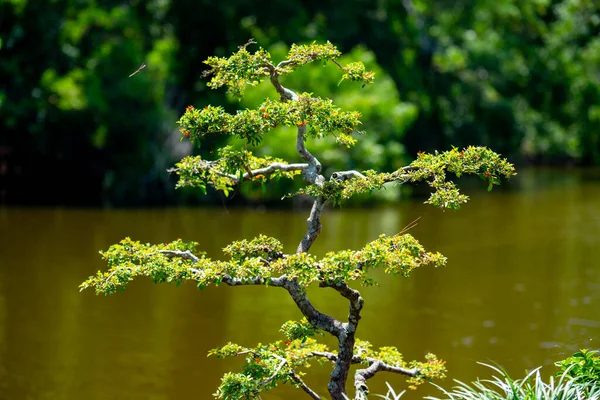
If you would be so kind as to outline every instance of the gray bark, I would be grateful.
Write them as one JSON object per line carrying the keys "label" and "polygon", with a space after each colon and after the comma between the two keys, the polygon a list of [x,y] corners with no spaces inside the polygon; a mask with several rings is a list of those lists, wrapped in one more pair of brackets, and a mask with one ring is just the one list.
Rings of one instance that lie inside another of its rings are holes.
{"label": "gray bark", "polygon": [[[298,284],[296,280],[288,280],[284,286],[288,291],[302,313],[312,325],[333,335],[338,339],[338,352],[328,386],[329,394],[333,400],[344,400],[346,391],[345,387],[354,354],[355,334],[363,304],[363,300],[359,292],[348,287],[344,282],[330,286],[350,301],[350,309],[347,324],[342,322],[315,309],[306,296],[305,292]],[[298,154],[308,165],[302,169],[303,178],[306,183],[319,186],[324,185],[325,179],[321,173],[322,166],[318,159],[306,149],[305,143],[306,135],[306,125],[298,127],[296,142],[296,149]],[[314,200],[307,222],[307,231],[298,246],[297,252],[308,252],[322,230],[321,215],[325,208],[327,201],[323,196],[317,196]],[[282,101],[299,101],[296,93],[282,86],[279,81],[278,69],[290,61],[284,61],[276,67],[272,65],[265,66],[270,72],[270,81],[280,95]],[[336,178],[344,179],[363,176],[354,170],[339,173]]]}

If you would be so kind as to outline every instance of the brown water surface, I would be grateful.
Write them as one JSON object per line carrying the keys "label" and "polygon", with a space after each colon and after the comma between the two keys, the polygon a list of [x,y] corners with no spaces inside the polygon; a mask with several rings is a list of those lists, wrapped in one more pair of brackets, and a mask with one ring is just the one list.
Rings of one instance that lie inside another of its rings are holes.
{"label": "brown water surface", "polygon": [[[241,360],[221,360],[206,357],[207,351],[232,340],[248,346],[281,338],[278,329],[284,321],[301,317],[282,289],[255,287],[212,287],[201,292],[192,284],[174,286],[153,284],[146,280],[134,281],[124,293],[109,297],[96,297],[91,291],[78,293],[78,284],[104,266],[97,252],[127,236],[146,242],[163,242],[179,238],[198,241],[211,257],[220,257],[220,249],[232,241],[264,233],[279,238],[290,252],[294,250],[305,229],[306,212],[264,212],[221,208],[217,209],[120,210],[0,209],[0,399],[210,399],[223,373],[239,367]],[[409,358],[420,358],[429,351],[448,361],[449,378],[439,383],[448,388],[454,378],[465,380],[490,376],[476,361],[498,362],[516,377],[541,364],[548,373],[554,373],[552,363],[581,348],[598,348],[600,340],[600,183],[597,173],[581,171],[525,171],[513,183],[513,191],[471,192],[472,200],[459,212],[444,212],[411,200],[389,208],[328,210],[323,218],[324,230],[312,250],[319,255],[330,249],[359,248],[382,233],[393,234],[420,215],[420,224],[411,231],[428,249],[442,252],[450,259],[447,268],[415,270],[409,279],[380,276],[380,287],[364,289],[365,307],[358,336],[378,346],[395,345]],[[330,290],[314,288],[308,294],[320,309],[343,319],[348,306]],[[306,381],[324,395],[329,370],[314,366]],[[372,392],[383,392],[385,380],[400,390],[405,386],[401,377],[383,373],[372,382]],[[305,399],[305,395],[290,388],[263,395],[264,399]],[[403,398],[418,398],[437,391],[430,386]]]}

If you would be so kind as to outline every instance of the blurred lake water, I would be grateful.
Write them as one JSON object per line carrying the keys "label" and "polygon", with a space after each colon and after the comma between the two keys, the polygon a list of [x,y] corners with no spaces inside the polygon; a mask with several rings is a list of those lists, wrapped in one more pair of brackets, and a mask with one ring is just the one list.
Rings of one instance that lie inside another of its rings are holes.
{"label": "blurred lake water", "polygon": [[[127,236],[145,242],[164,242],[179,238],[196,241],[212,257],[222,257],[221,249],[232,241],[264,234],[279,238],[292,253],[305,231],[306,212],[221,209],[86,210],[2,208],[0,214],[0,399],[211,399],[224,372],[238,369],[243,360],[207,358],[208,350],[232,341],[249,346],[282,338],[278,331],[283,322],[301,317],[290,298],[279,288],[213,286],[201,292],[193,284],[155,285],[147,280],[135,280],[125,292],[109,297],[97,297],[90,291],[78,293],[78,285],[90,275],[106,268],[97,252]],[[448,257],[448,267],[416,269],[408,279],[377,274],[380,287],[362,289],[366,304],[357,336],[379,346],[396,345],[407,359],[420,359],[429,351],[446,360],[450,376],[437,384],[450,388],[453,379],[469,380],[490,375],[477,361],[498,363],[518,378],[528,369],[543,365],[547,375],[556,372],[552,364],[579,349],[600,347],[600,173],[577,170],[523,170],[507,188],[491,191],[465,190],[473,198],[459,212],[443,212],[414,199],[380,209],[328,209],[323,217],[323,230],[312,251],[321,255],[330,250],[359,248],[382,233],[394,234],[419,216],[419,225],[410,231],[429,251],[439,251]],[[308,294],[318,308],[344,319],[348,305],[332,290],[312,288]],[[325,394],[329,369],[314,365],[305,379],[319,394]],[[402,377],[381,372],[371,383],[371,393],[384,392],[386,380],[399,391],[405,387]],[[263,395],[264,399],[305,399],[305,394],[287,387]],[[428,384],[403,399],[441,393]]]}

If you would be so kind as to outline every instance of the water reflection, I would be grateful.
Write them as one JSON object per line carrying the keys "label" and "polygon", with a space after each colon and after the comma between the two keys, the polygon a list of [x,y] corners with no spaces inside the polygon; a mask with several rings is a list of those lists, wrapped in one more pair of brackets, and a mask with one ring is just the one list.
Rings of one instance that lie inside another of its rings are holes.
{"label": "water reflection", "polygon": [[[304,232],[306,214],[280,211],[266,213],[222,208],[128,211],[0,210],[0,398],[71,399],[137,399],[210,398],[223,372],[239,367],[241,360],[206,359],[207,350],[231,340],[250,345],[280,338],[277,330],[283,321],[300,317],[291,300],[280,289],[212,287],[200,292],[191,284],[179,288],[142,281],[134,282],[125,293],[105,298],[77,292],[78,283],[104,266],[96,252],[127,236],[147,242],[162,242],[178,238],[198,241],[211,257],[220,257],[220,249],[233,240],[251,237],[261,233],[278,237],[291,252]],[[413,201],[380,210],[329,210],[324,219],[324,230],[313,250],[319,255],[333,249],[358,248],[382,233],[394,234],[420,215],[420,224],[411,231],[428,249],[440,251],[450,259],[447,268],[416,270],[409,280],[376,275],[381,287],[363,289],[366,305],[359,335],[377,345],[397,345],[407,358],[420,358],[429,350],[447,360],[451,378],[467,380],[489,373],[474,361],[497,361],[515,375],[538,365],[548,365],[582,347],[594,348],[600,339],[600,320],[595,306],[600,299],[600,270],[596,263],[600,256],[600,185],[586,174],[555,174],[545,172],[539,181],[525,172],[511,191],[472,194],[473,200],[460,212],[442,212]],[[316,306],[342,319],[347,308],[335,293],[316,288],[309,291]],[[376,378],[373,390],[384,391],[385,380],[400,388],[403,380],[391,374]],[[322,391],[329,371],[315,368],[308,380]],[[302,399],[304,394],[282,389],[264,399]],[[433,390],[427,389],[405,398],[420,398]]]}

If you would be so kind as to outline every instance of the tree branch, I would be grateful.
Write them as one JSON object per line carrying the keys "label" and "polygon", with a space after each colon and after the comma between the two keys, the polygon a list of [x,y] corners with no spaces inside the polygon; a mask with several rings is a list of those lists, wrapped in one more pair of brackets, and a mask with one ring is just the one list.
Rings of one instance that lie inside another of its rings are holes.
{"label": "tree branch", "polygon": [[[278,287],[285,287],[286,283],[288,280],[285,275],[278,277],[273,278],[268,278],[258,277],[242,279],[238,278],[234,278],[229,275],[224,275],[222,278],[222,282],[230,286],[239,286],[260,285],[264,285],[268,283],[269,286]],[[191,268],[192,272],[203,274],[201,270]]]}
{"label": "tree branch", "polygon": [[[214,172],[218,175],[232,180],[235,184],[239,184],[250,179],[255,176],[260,175],[268,176],[277,171],[289,172],[292,171],[303,171],[310,167],[308,163],[299,163],[289,164],[278,162],[274,162],[266,167],[250,170],[247,169],[247,172],[243,174],[241,180],[238,175],[228,174],[215,169]],[[204,170],[208,170],[214,168],[213,165],[220,160],[210,161],[203,161],[205,165],[200,166]],[[177,172],[179,168],[173,168],[168,170],[168,172]]]}
{"label": "tree branch", "polygon": [[[366,384],[366,380],[370,379],[377,373],[382,371],[395,373],[413,377],[419,375],[419,370],[416,368],[409,369],[401,367],[397,367],[386,363],[379,359],[368,357],[364,358],[359,355],[354,355],[351,360],[351,364],[359,364],[365,361],[369,362],[369,367],[357,370],[355,374],[355,381],[354,385],[356,390],[356,400],[360,400],[364,398],[364,394],[368,394],[368,388]],[[334,362],[338,361],[338,356],[331,352],[322,352],[314,351],[310,354],[317,357],[322,357]]]}
{"label": "tree branch", "polygon": [[276,369],[271,376],[262,382],[261,384],[264,386],[273,381],[279,372],[283,367],[284,366],[288,364],[287,361],[288,360],[283,359],[282,360]]}
{"label": "tree branch", "polygon": [[[330,361],[333,362],[337,361],[337,356],[335,353],[329,352],[325,352],[313,351],[311,354],[314,356],[326,358]],[[352,364],[358,364],[364,361],[364,359],[358,355],[354,355],[351,361]]]}
{"label": "tree branch", "polygon": [[308,252],[313,243],[321,232],[322,226],[320,217],[326,205],[326,201],[323,196],[319,196],[314,200],[309,217],[307,220],[307,231],[305,235],[301,241],[297,249],[297,253],[304,252]]}
{"label": "tree branch", "polygon": [[272,84],[280,95],[281,101],[294,101],[298,99],[296,93],[282,86],[279,81],[279,74],[278,69],[294,62],[286,60],[279,63],[276,67],[269,63],[263,66],[270,72],[270,80]]}
{"label": "tree branch", "polygon": [[[323,176],[320,174],[322,166],[318,159],[307,150],[305,145],[306,125],[298,127],[296,142],[296,149],[301,158],[308,163],[302,170],[303,174],[303,178],[307,183],[322,186],[325,180]],[[307,221],[308,227],[306,234],[297,248],[297,252],[307,252],[320,232],[321,228],[320,215],[325,207],[326,201],[321,195],[314,200],[310,215]],[[270,64],[265,67],[270,71],[271,82],[280,95],[282,101],[298,101],[299,99],[296,93],[282,86],[279,82],[279,75],[277,69],[292,62],[288,60],[282,62],[276,67]]]}
{"label": "tree branch", "polygon": [[260,285],[264,284],[268,279],[268,285],[276,287],[284,287],[287,280],[286,276],[271,278],[266,279],[261,277],[257,277],[248,279],[233,278],[226,274],[223,278],[223,282],[230,286],[253,285]]}
{"label": "tree branch", "polygon": [[354,354],[355,336],[355,332],[349,329],[349,323],[344,323],[338,339],[338,349],[337,359],[335,363],[334,368],[330,376],[330,381],[328,384],[328,389],[332,399],[336,400],[345,398],[346,390],[346,384],[348,377],[350,366],[352,362]]}
{"label": "tree branch", "polygon": [[[287,364],[289,368],[289,372],[288,373],[293,380],[311,397],[316,400],[321,400],[321,397],[309,387],[305,384],[303,380],[299,377],[291,367],[286,359],[277,355],[273,354],[271,355],[275,358],[281,360],[281,363],[276,372],[272,376],[267,379],[272,380],[284,364]],[[269,383],[267,382],[262,384]]]}
{"label": "tree branch", "polygon": [[218,175],[226,177],[232,180],[237,184],[239,184],[244,181],[249,180],[253,177],[258,175],[262,175],[267,176],[277,171],[282,171],[286,172],[295,171],[303,171],[309,167],[309,165],[305,163],[286,164],[278,162],[274,162],[268,166],[261,168],[253,170],[249,170],[243,175],[241,180],[237,176],[230,174],[226,174],[219,171],[215,171]]}
{"label": "tree branch", "polygon": [[299,285],[296,280],[287,280],[284,284],[283,288],[287,289],[295,303],[305,317],[306,317],[310,324],[317,328],[327,332],[336,337],[339,337],[344,328],[343,323],[338,320],[315,309],[308,299],[304,290]]}
{"label": "tree branch", "polygon": [[361,318],[360,313],[364,304],[364,300],[359,291],[352,288],[344,282],[340,282],[332,284],[321,283],[320,286],[325,287],[330,287],[339,292],[344,297],[349,300],[349,307],[348,324],[347,328],[348,332],[354,333],[356,330],[359,322]]}
{"label": "tree branch", "polygon": [[369,393],[368,387],[365,381],[371,378],[377,373],[381,371],[393,372],[400,374],[407,375],[412,377],[416,376],[419,372],[417,368],[409,369],[390,365],[378,359],[368,358],[370,365],[368,368],[360,369],[355,372],[354,386],[356,391],[355,395],[355,399],[358,400],[366,399],[366,395]]}
{"label": "tree branch", "polygon": [[[308,167],[303,170],[305,181],[310,184],[318,184],[322,185],[324,178],[320,175],[321,167],[321,163],[306,148],[304,142],[306,131],[306,125],[304,125],[299,127],[296,142],[296,149],[301,158],[308,163]],[[270,81],[280,95],[282,101],[299,101],[299,96],[293,91],[284,87],[279,81],[279,74],[278,69],[285,66],[294,63],[289,60],[284,60],[277,65],[276,67],[271,64],[267,64],[264,66],[270,73]]]}
{"label": "tree branch", "polygon": [[357,171],[353,170],[349,170],[347,171],[340,171],[332,173],[331,178],[333,180],[337,180],[344,181],[353,178],[365,178],[365,176],[361,173]]}
{"label": "tree branch", "polygon": [[309,166],[308,168],[304,170],[303,177],[307,183],[321,186],[324,181],[324,177],[320,175],[321,170],[322,166],[318,159],[307,150],[305,146],[305,136],[307,127],[304,125],[299,127],[296,140],[296,149],[298,153],[302,159],[308,162]]}
{"label": "tree branch", "polygon": [[164,255],[169,258],[178,257],[192,261],[194,264],[198,263],[199,259],[198,257],[193,254],[188,250],[184,251],[168,250],[159,250],[158,253],[160,253]]}
{"label": "tree branch", "polygon": [[286,172],[295,171],[302,171],[308,168],[308,164],[304,163],[286,164],[278,162],[275,162],[266,167],[253,170],[248,172],[242,176],[242,180],[247,180],[257,175],[263,175],[267,176],[277,171],[282,171]]}
{"label": "tree branch", "polygon": [[326,287],[330,287],[338,291],[341,295],[349,300],[350,306],[348,322],[342,324],[343,328],[340,332],[338,339],[339,350],[337,355],[326,352],[313,352],[314,355],[324,356],[335,363],[334,369],[330,376],[330,380],[328,387],[330,393],[333,399],[340,398],[346,393],[345,387],[351,363],[360,363],[363,359],[358,355],[354,355],[355,334],[360,318],[360,312],[365,302],[358,291],[349,287],[345,282],[340,282],[333,284],[328,284],[323,282],[319,286]]}

